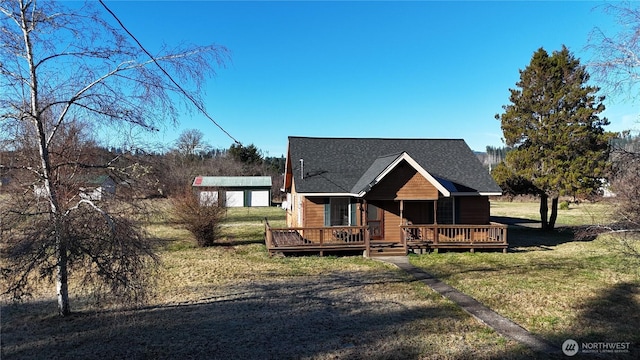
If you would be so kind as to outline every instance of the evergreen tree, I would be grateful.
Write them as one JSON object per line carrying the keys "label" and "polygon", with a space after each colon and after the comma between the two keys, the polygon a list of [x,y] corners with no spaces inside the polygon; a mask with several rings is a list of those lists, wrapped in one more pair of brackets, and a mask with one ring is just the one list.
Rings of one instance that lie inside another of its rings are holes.
{"label": "evergreen tree", "polygon": [[236,160],[244,164],[251,165],[259,165],[263,163],[263,158],[260,150],[253,144],[246,147],[240,144],[232,144],[228,151],[229,154]]}
{"label": "evergreen tree", "polygon": [[[553,52],[551,57],[542,47],[534,53],[530,63],[525,69],[520,71],[520,80],[516,83],[517,89],[510,89],[510,104],[503,106],[504,113],[494,116],[500,121],[506,145],[513,148],[506,156],[505,164],[514,176],[530,180],[540,196],[540,211],[543,230],[553,230],[557,216],[558,197],[566,195],[573,196],[588,196],[597,193],[608,168],[609,142],[613,134],[604,130],[609,121],[598,116],[605,108],[603,104],[604,96],[597,96],[598,86],[587,85],[589,75],[577,59],[563,46],[562,50]],[[550,217],[548,203],[549,197],[552,201]]]}

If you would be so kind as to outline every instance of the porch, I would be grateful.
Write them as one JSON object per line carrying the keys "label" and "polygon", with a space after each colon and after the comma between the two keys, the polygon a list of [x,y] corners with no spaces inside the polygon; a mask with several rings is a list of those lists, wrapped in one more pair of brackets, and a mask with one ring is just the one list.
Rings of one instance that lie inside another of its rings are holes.
{"label": "porch", "polygon": [[507,225],[492,222],[487,225],[440,225],[436,224],[428,225],[409,225],[401,226],[405,243],[408,251],[417,252],[430,251],[434,249],[468,249],[471,253],[478,249],[501,249],[505,254],[508,248],[507,235]]}
{"label": "porch", "polygon": [[437,224],[419,225],[403,225],[398,229],[401,234],[400,241],[371,240],[370,232],[367,226],[296,227],[284,228],[272,228],[265,218],[265,243],[270,254],[285,253],[316,252],[323,256],[326,252],[363,251],[364,256],[370,257],[381,256],[406,256],[408,252],[428,252],[438,249],[466,249],[473,252],[477,249],[500,249],[505,253],[508,246],[507,239],[507,226],[499,223],[491,223],[487,225],[441,225]]}

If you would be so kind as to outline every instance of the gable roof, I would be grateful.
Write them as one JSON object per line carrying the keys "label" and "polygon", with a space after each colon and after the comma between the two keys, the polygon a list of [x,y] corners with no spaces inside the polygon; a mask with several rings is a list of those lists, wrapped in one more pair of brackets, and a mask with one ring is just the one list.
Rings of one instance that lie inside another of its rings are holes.
{"label": "gable roof", "polygon": [[192,186],[197,187],[271,187],[272,183],[270,176],[199,176],[194,179]]}
{"label": "gable roof", "polygon": [[297,192],[309,194],[339,194],[361,196],[372,186],[402,161],[407,161],[444,195],[465,193],[486,195],[493,194],[501,194],[502,191],[465,142],[461,139],[401,139],[379,138],[318,138],[289,136],[288,165],[292,169],[286,169],[293,175]]}
{"label": "gable roof", "polygon": [[446,196],[450,196],[451,190],[447,188],[423,168],[409,155],[405,151],[404,153],[378,157],[373,163],[352,189],[352,193],[362,196],[368,192],[373,186],[379,182],[397,166],[404,160],[408,163],[428,181],[442,193]]}

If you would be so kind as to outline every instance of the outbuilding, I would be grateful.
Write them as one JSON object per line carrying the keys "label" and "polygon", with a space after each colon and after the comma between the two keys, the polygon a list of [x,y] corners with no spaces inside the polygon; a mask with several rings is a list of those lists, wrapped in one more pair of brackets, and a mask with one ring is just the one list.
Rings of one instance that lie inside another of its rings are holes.
{"label": "outbuilding", "polygon": [[271,205],[271,194],[272,180],[270,176],[198,176],[194,180],[192,185],[198,194],[201,205],[219,205],[227,207],[258,207]]}

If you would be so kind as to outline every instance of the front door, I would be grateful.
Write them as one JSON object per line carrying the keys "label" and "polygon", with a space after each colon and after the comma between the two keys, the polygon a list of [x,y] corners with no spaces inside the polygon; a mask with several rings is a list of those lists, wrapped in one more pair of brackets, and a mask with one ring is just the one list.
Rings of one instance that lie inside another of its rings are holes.
{"label": "front door", "polygon": [[384,230],[383,227],[383,217],[384,213],[383,210],[372,204],[367,204],[367,223],[369,228],[370,236],[370,240],[379,240],[383,239]]}

